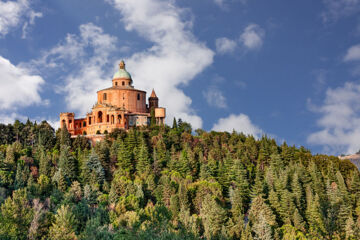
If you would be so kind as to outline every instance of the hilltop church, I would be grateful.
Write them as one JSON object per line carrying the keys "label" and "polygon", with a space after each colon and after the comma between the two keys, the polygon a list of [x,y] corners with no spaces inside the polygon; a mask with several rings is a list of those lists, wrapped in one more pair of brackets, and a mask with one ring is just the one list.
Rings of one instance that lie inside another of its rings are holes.
{"label": "hilltop church", "polygon": [[66,126],[69,132],[72,136],[81,135],[89,135],[87,136],[109,133],[118,128],[127,130],[132,127],[143,126],[148,126],[150,123],[152,108],[154,111],[157,125],[164,124],[164,120],[166,115],[166,109],[158,106],[160,101],[153,90],[148,100],[148,104],[146,104],[146,93],[147,92],[133,88],[133,81],[131,75],[126,71],[124,61],[121,61],[119,65],[119,69],[114,75],[112,81],[112,87],[97,91],[97,101],[92,108],[91,112],[87,113],[85,118],[75,119],[75,114],[71,112],[61,113],[60,116],[60,126],[62,127]]}

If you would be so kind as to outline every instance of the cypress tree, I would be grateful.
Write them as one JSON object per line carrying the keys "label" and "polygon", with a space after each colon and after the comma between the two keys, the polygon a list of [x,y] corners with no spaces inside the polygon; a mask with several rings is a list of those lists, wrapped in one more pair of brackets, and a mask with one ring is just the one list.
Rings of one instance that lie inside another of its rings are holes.
{"label": "cypress tree", "polygon": [[176,119],[174,116],[173,122],[172,129],[176,129],[177,131],[177,127],[178,128]]}

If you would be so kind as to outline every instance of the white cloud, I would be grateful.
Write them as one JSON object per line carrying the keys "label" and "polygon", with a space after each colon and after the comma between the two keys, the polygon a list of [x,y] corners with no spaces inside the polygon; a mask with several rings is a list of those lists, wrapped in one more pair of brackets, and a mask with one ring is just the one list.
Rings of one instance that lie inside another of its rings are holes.
{"label": "white cloud", "polygon": [[202,92],[204,97],[209,105],[212,106],[219,108],[227,108],[226,98],[224,97],[223,93],[217,86],[213,85],[210,85],[206,90]]}
{"label": "white cloud", "polygon": [[44,16],[43,15],[41,12],[36,12],[32,10],[31,10],[29,14],[29,21],[24,23],[24,24],[22,28],[22,37],[24,40],[27,36],[29,30],[29,26],[33,25],[35,24],[35,20],[36,18],[40,18]]}
{"label": "white cloud", "polygon": [[191,123],[195,129],[202,127],[202,120],[191,107],[191,98],[187,96],[179,86],[185,86],[213,62],[214,53],[202,43],[198,41],[191,31],[192,21],[190,20],[186,21],[186,11],[175,6],[173,1],[157,0],[140,0],[136,1],[120,0],[108,0],[123,16],[122,20],[125,26],[128,31],[135,31],[154,44],[149,49],[132,55],[127,61],[127,65],[134,78],[134,85],[139,88],[149,91],[154,88],[160,100],[160,105],[167,107],[167,118],[169,122],[175,116]]}
{"label": "white cloud", "polygon": [[250,50],[256,50],[261,48],[263,44],[263,40],[265,36],[265,32],[259,25],[255,24],[249,24],[244,30],[240,37],[240,41],[241,41],[244,47]]}
{"label": "white cloud", "polygon": [[336,21],[337,20],[342,17],[343,17],[358,13],[360,10],[360,0],[323,0],[323,4],[325,5],[325,11],[323,11],[321,15],[323,19],[324,22]]}
{"label": "white cloud", "polygon": [[68,110],[74,111],[78,114],[85,115],[96,101],[96,91],[111,86],[111,77],[112,73],[106,67],[110,62],[110,54],[116,51],[116,38],[104,33],[101,28],[91,23],[84,24],[79,27],[80,35],[68,34],[64,40],[50,50],[44,52],[40,59],[32,61],[29,68],[32,67],[45,74],[49,69],[53,72],[60,71],[66,72],[66,64],[70,65],[72,70],[64,75],[64,82],[60,82],[57,87],[59,92],[64,92]]}
{"label": "white cloud", "polygon": [[257,138],[261,137],[262,131],[260,128],[253,124],[248,116],[244,114],[234,115],[236,114],[232,114],[225,118],[220,118],[217,123],[213,126],[212,130],[215,131],[224,131],[231,132],[234,130],[238,132],[243,132],[241,133],[252,135]]}
{"label": "white cloud", "polygon": [[216,51],[220,54],[231,53],[236,49],[237,45],[236,41],[229,39],[225,37],[221,37],[223,38],[218,38],[215,43],[216,45]]}
{"label": "white cloud", "polygon": [[260,27],[259,25],[255,24],[252,23],[245,27],[245,28],[240,36],[240,38],[236,41],[225,37],[217,38],[215,41],[216,50],[218,54],[225,54],[234,52],[239,45],[244,52],[245,52],[249,50],[259,50],[262,46],[264,41],[265,35],[265,30]]}
{"label": "white cloud", "polygon": [[344,61],[356,61],[360,60],[360,44],[352,46],[348,49],[346,54],[344,58]]}
{"label": "white cloud", "polygon": [[323,104],[315,108],[313,106],[312,110],[322,114],[316,124],[322,129],[309,135],[308,142],[315,145],[323,145],[325,151],[332,154],[347,153],[354,153],[360,149],[360,84],[357,84],[348,82],[342,87],[327,90],[325,99]]}
{"label": "white cloud", "polygon": [[0,0],[0,36],[5,36],[9,32],[11,28],[17,27],[20,24],[24,22],[23,29],[23,37],[25,37],[27,31],[28,25],[33,25],[36,17],[42,17],[42,14],[34,11],[31,9],[29,0],[7,1]]}
{"label": "white cloud", "polygon": [[0,109],[11,109],[19,107],[26,107],[35,104],[39,104],[43,102],[40,95],[41,85],[45,83],[41,76],[31,75],[27,69],[17,66],[13,65],[10,61],[0,56]]}
{"label": "white cloud", "polygon": [[13,112],[13,113],[0,114],[0,123],[5,124],[12,124],[16,121],[14,120],[18,120],[22,122],[24,122],[28,119],[25,116],[17,114],[18,113]]}
{"label": "white cloud", "polygon": [[229,3],[230,1],[233,2],[240,2],[242,4],[246,4],[247,2],[247,0],[213,0],[215,4],[219,6],[221,8],[225,10],[229,9],[228,8]]}

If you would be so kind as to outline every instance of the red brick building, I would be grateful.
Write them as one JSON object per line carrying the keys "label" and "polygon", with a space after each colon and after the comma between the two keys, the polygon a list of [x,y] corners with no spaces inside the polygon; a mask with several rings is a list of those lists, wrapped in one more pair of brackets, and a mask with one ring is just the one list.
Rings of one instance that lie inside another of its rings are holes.
{"label": "red brick building", "polygon": [[86,135],[90,136],[98,134],[111,133],[114,129],[119,128],[127,130],[131,127],[142,126],[147,126],[150,122],[150,113],[152,108],[154,108],[156,121],[159,125],[164,123],[166,112],[165,108],[160,108],[158,105],[159,100],[153,89],[151,95],[148,99],[148,105],[146,102],[146,92],[134,88],[131,75],[126,71],[124,61],[121,61],[119,65],[119,69],[114,75],[112,81],[112,87],[97,91],[97,102],[93,107],[91,112],[87,113],[86,117],[84,118],[75,119],[75,114],[68,112],[60,114],[60,125],[62,128],[65,124],[72,136],[81,135]]}

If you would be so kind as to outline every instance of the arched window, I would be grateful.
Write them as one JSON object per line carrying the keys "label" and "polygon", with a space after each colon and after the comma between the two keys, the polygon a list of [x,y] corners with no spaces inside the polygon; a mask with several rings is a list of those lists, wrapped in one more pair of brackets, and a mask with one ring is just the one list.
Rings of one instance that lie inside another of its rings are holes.
{"label": "arched window", "polygon": [[105,92],[103,95],[103,100],[107,100],[107,94]]}
{"label": "arched window", "polygon": [[64,118],[62,121],[62,127],[65,127],[66,126],[66,122]]}
{"label": "arched window", "polygon": [[90,116],[88,121],[90,126],[91,124],[91,117]]}
{"label": "arched window", "polygon": [[123,82],[122,80],[122,86],[126,85],[125,84],[124,80]]}
{"label": "arched window", "polygon": [[121,123],[121,118],[122,118],[120,113],[118,116],[118,123]]}
{"label": "arched window", "polygon": [[102,123],[103,119],[102,120],[103,114],[100,110],[98,113],[98,123]]}
{"label": "arched window", "polygon": [[140,100],[140,94],[138,92],[137,96],[137,100]]}
{"label": "arched window", "polygon": [[111,124],[114,124],[114,115],[112,115],[111,118]]}
{"label": "arched window", "polygon": [[119,83],[115,82],[115,86],[118,86],[118,84]]}
{"label": "arched window", "polygon": [[107,122],[111,121],[110,120],[110,117],[108,113],[107,115]]}
{"label": "arched window", "polygon": [[86,127],[86,122],[84,120],[83,124],[83,127]]}

